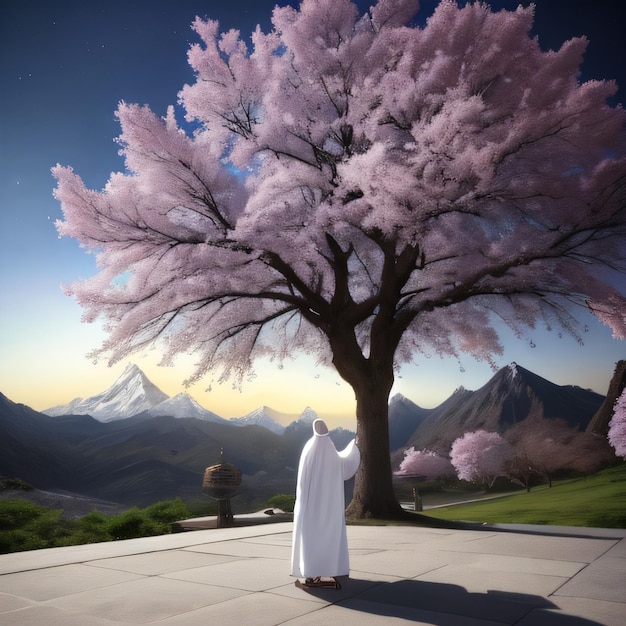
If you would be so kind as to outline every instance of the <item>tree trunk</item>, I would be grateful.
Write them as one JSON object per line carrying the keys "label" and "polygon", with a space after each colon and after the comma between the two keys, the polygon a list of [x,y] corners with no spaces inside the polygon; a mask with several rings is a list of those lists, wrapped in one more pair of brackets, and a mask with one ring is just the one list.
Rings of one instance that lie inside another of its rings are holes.
{"label": "tree trunk", "polygon": [[357,440],[361,456],[361,463],[356,475],[353,498],[347,508],[346,515],[352,518],[365,518],[396,519],[404,515],[393,490],[389,443],[388,418],[388,401],[390,386],[377,384],[368,379],[356,386]]}
{"label": "tree trunk", "polygon": [[347,517],[394,519],[402,517],[404,513],[396,498],[393,490],[389,443],[388,402],[394,379],[394,355],[403,334],[412,318],[403,319],[396,311],[403,287],[415,266],[418,248],[408,246],[397,258],[394,245],[381,239],[379,243],[385,256],[377,302],[378,311],[372,322],[367,357],[357,337],[357,326],[374,313],[370,305],[363,307],[355,303],[350,292],[348,260],[353,251],[351,247],[344,252],[329,235],[328,240],[334,256],[335,292],[332,300],[328,326],[324,331],[327,335],[333,356],[333,362],[340,376],[349,383],[356,394],[357,444],[361,453],[361,462],[356,475],[353,498],[346,510]]}

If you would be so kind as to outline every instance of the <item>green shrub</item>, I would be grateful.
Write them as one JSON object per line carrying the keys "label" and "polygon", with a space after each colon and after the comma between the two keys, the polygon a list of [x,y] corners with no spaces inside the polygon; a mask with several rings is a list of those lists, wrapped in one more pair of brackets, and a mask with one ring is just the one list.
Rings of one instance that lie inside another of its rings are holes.
{"label": "green shrub", "polygon": [[0,531],[0,553],[10,553],[47,547],[39,537],[33,536],[29,531],[18,529],[8,531]]}
{"label": "green shrub", "polygon": [[159,534],[156,523],[148,518],[145,513],[136,507],[134,507],[110,519],[107,525],[107,532],[114,540],[127,539]]}
{"label": "green shrub", "polygon": [[0,502],[0,553],[6,553],[52,547],[63,544],[74,531],[76,524],[63,518],[62,511],[50,509],[20,500],[6,500]]}
{"label": "green shrub", "polygon": [[191,513],[188,507],[180,498],[173,499],[175,500],[158,502],[145,509],[145,514],[153,521],[163,526],[164,532],[169,532],[172,523],[181,520],[191,517]]}
{"label": "green shrub", "polygon": [[64,519],[62,510],[50,509],[20,500],[0,500],[0,553],[7,553],[52,547],[65,546],[158,535],[172,533],[172,523],[193,516],[189,508],[179,497],[174,500],[158,502],[144,509],[134,507],[116,516],[109,516],[95,510],[77,520]]}
{"label": "green shrub", "polygon": [[44,509],[38,517],[32,520],[23,528],[34,536],[39,537],[40,541],[44,543],[43,547],[53,547],[55,544],[55,540],[72,532],[71,523],[63,519],[63,512],[60,510]]}
{"label": "green shrub", "polygon": [[79,529],[88,532],[102,533],[107,531],[106,529],[110,517],[99,511],[95,510],[80,518],[78,522]]}
{"label": "green shrub", "polygon": [[34,489],[32,485],[21,479],[20,478],[16,478],[0,476],[0,491],[7,490],[14,490],[31,491]]}
{"label": "green shrub", "polygon": [[189,512],[188,518],[202,517],[209,516],[214,516],[218,514],[218,504],[216,500],[205,498],[194,498],[186,502]]}
{"label": "green shrub", "polygon": [[44,507],[36,505],[26,501],[20,500],[4,500],[0,502],[0,530],[8,530],[20,528],[38,517],[44,512],[48,510]]}
{"label": "green shrub", "polygon": [[293,512],[295,504],[295,495],[289,494],[277,494],[268,499],[267,504],[271,507],[280,509],[286,512]]}
{"label": "green shrub", "polygon": [[68,540],[70,542],[61,545],[76,545],[90,543],[96,543],[113,540],[109,533],[108,528],[110,517],[99,511],[92,511],[78,520],[77,523],[78,527]]}

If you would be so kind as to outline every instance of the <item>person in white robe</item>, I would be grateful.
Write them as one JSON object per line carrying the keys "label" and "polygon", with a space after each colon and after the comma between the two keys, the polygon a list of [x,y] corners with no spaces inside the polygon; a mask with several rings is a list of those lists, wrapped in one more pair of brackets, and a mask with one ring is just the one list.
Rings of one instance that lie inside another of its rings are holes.
{"label": "person in white robe", "polygon": [[[355,440],[351,441],[345,449],[338,452],[328,434],[328,428],[323,420],[318,419],[313,422],[313,435],[304,446],[300,459],[297,478],[291,562],[291,576],[305,578],[304,586],[332,586],[341,588],[336,577],[349,575],[349,561],[345,517],[344,482],[354,476],[360,463],[360,453]],[[323,577],[330,577],[332,581],[323,581]]]}

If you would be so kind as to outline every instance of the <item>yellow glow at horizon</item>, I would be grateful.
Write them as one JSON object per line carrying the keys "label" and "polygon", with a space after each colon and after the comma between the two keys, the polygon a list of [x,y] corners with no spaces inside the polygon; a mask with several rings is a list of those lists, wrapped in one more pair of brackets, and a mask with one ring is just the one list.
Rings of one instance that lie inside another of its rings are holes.
{"label": "yellow glow at horizon", "polygon": [[[211,375],[186,390],[182,383],[193,371],[193,357],[180,359],[174,368],[158,367],[160,353],[156,350],[149,351],[109,368],[105,362],[94,364],[84,355],[101,344],[105,335],[99,324],[81,324],[81,309],[73,300],[63,295],[57,285],[42,283],[12,291],[10,307],[3,303],[0,337],[0,391],[11,400],[40,411],[56,405],[66,404],[77,397],[89,397],[104,391],[114,383],[129,362],[136,363],[154,384],[171,396],[186,391],[202,406],[225,418],[242,416],[264,405],[286,414],[299,415],[308,405],[333,426],[356,427],[354,392],[333,369],[315,366],[313,358],[303,356],[285,362],[282,369],[265,359],[256,365],[256,378],[244,382],[241,390],[233,389],[231,384],[211,383]],[[513,361],[556,384],[577,384],[605,395],[616,360],[624,358],[625,342],[612,340],[609,331],[596,321],[589,321],[596,340],[582,348],[572,339],[560,339],[553,333],[536,341],[538,348],[531,348],[527,341],[517,339],[509,332],[503,335],[503,344],[508,347],[497,365],[502,367]],[[459,385],[474,391],[485,384],[494,373],[486,363],[476,364],[471,357],[463,358],[468,371],[464,372],[455,359],[420,358],[399,371],[391,396],[399,392],[423,408],[433,408],[448,398]]]}
{"label": "yellow glow at horizon", "polygon": [[[205,408],[225,418],[240,417],[264,405],[284,414],[299,415],[306,407],[311,407],[333,427],[339,426],[354,429],[356,425],[354,392],[332,368],[316,366],[313,358],[305,355],[285,362],[282,368],[266,359],[255,364],[256,376],[251,380],[244,380],[241,389],[234,389],[231,383],[212,383],[210,374],[193,386],[185,388],[182,382],[193,373],[194,357],[178,358],[175,367],[158,367],[161,354],[158,350],[150,350],[110,367],[103,361],[95,364],[85,356],[89,351],[100,346],[106,335],[99,324],[81,323],[82,311],[74,300],[63,295],[58,285],[37,285],[38,299],[24,289],[20,314],[8,316],[0,340],[0,348],[4,357],[0,361],[0,389],[11,401],[23,403],[38,411],[65,404],[78,397],[87,398],[103,392],[117,380],[128,363],[136,363],[154,384],[171,397],[185,391]],[[446,389],[444,384],[437,399],[446,399]],[[412,394],[403,389],[403,393],[412,399]],[[430,383],[425,389],[438,387]],[[41,323],[44,310],[46,323]]]}
{"label": "yellow glow at horizon", "polygon": [[[72,299],[55,292],[47,297],[42,292],[40,300],[32,299],[19,317],[11,315],[0,337],[0,347],[3,357],[0,361],[0,389],[11,401],[25,404],[38,411],[68,403],[76,397],[86,398],[103,392],[117,380],[128,363],[136,363],[154,384],[171,397],[185,391],[202,406],[225,418],[244,416],[264,404],[282,413],[299,415],[308,405],[332,425],[355,428],[355,400],[351,389],[332,369],[315,367],[312,359],[305,357],[286,362],[281,370],[274,362],[262,361],[255,367],[256,377],[243,383],[241,390],[233,388],[231,383],[211,383],[211,374],[187,389],[182,382],[193,373],[194,357],[180,358],[174,367],[159,367],[160,354],[158,350],[150,350],[110,367],[104,361],[94,363],[86,357],[87,352],[101,345],[105,335],[99,324],[86,324],[80,322],[81,310]],[[46,310],[46,323],[42,324],[42,310]]]}

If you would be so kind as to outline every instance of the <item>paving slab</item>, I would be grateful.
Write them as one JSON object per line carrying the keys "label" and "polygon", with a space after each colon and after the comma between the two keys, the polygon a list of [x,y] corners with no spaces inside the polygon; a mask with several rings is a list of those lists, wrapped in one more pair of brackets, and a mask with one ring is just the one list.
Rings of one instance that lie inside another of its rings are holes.
{"label": "paving slab", "polygon": [[222,587],[215,587],[184,581],[171,580],[156,576],[151,576],[123,584],[104,587],[86,592],[65,596],[49,601],[49,605],[71,613],[105,618],[119,624],[149,624],[192,611],[205,606],[226,601],[246,594],[239,590]]}
{"label": "paving slab", "polygon": [[586,622],[582,621],[578,623],[584,625],[596,623],[599,619],[601,624],[612,626],[626,623],[626,609],[623,602],[610,602],[563,596],[558,598],[558,610],[552,610],[531,612],[518,626],[541,626],[553,624],[557,625],[563,623],[563,626],[570,626],[565,622],[556,620],[567,618],[571,619],[572,626],[576,626],[576,620],[589,620]]}
{"label": "paving slab", "polygon": [[197,553],[204,553],[214,555],[223,555],[226,557],[234,557],[253,558],[260,557],[286,559],[290,559],[291,551],[291,537],[288,535],[289,544],[282,542],[272,542],[273,537],[268,538],[268,541],[261,543],[247,540],[237,541],[230,541],[217,544],[216,543],[194,546],[185,549]]}
{"label": "paving slab", "polygon": [[11,594],[29,600],[34,600],[40,602],[84,591],[140,580],[141,576],[127,572],[98,569],[85,564],[71,564],[26,572],[18,572],[0,577],[0,591],[6,594]]}
{"label": "paving slab", "polygon": [[216,565],[197,568],[165,574],[164,577],[174,579],[247,591],[266,591],[284,585],[292,583],[289,578],[285,566],[286,561],[266,558],[242,558]]}
{"label": "paving slab", "polygon": [[71,613],[48,606],[42,605],[34,605],[20,611],[1,614],[1,626],[113,626],[114,623],[107,619],[100,618],[96,618],[83,614]]}
{"label": "paving slab", "polygon": [[100,559],[89,561],[89,566],[128,572],[143,575],[158,575],[206,566],[221,564],[232,560],[236,557],[213,553],[205,554],[196,551],[184,550],[167,550],[169,551],[147,553]]}
{"label": "paving slab", "polygon": [[500,623],[451,614],[441,614],[422,609],[416,609],[386,605],[359,599],[354,599],[348,603],[331,605],[283,623],[282,626],[335,626],[339,624],[365,626],[433,626],[503,626]]}
{"label": "paving slab", "polygon": [[348,526],[351,577],[342,579],[342,590],[299,588],[289,574],[292,522],[238,528],[199,530],[158,537],[0,555],[0,623],[4,626],[24,625],[69,626],[102,626],[148,624],[187,626],[211,623],[258,626],[344,624],[371,625],[427,624],[441,626],[621,626],[626,622],[626,530],[519,527],[470,527],[466,529],[439,529],[399,526]]}
{"label": "paving slab", "polygon": [[411,613],[427,610],[432,614],[437,614],[460,618],[470,618],[484,622],[494,622],[502,624],[514,624],[535,607],[551,608],[555,605],[545,598],[527,593],[507,592],[492,589],[486,592],[472,592],[459,585],[447,583],[433,583],[419,579],[380,584],[365,596],[368,602],[377,604],[381,613],[397,611],[402,606]]}
{"label": "paving slab", "polygon": [[606,539],[552,536],[518,533],[492,533],[486,532],[484,536],[465,542],[458,542],[448,548],[452,551],[471,552],[485,554],[514,555],[522,555],[527,557],[588,563],[602,555],[607,549]]}
{"label": "paving slab", "polygon": [[[554,593],[558,596],[566,596],[618,602],[622,602],[626,593],[626,581],[624,575],[626,558],[606,556],[591,563],[576,576],[570,579]],[[626,623],[626,613],[623,621]]]}
{"label": "paving slab", "polygon": [[209,606],[159,622],[159,626],[196,626],[203,624],[242,626],[271,626],[288,623],[300,623],[299,619],[309,613],[315,614],[320,605],[315,603],[305,601],[301,598],[288,598],[265,593],[251,593],[232,600]]}

